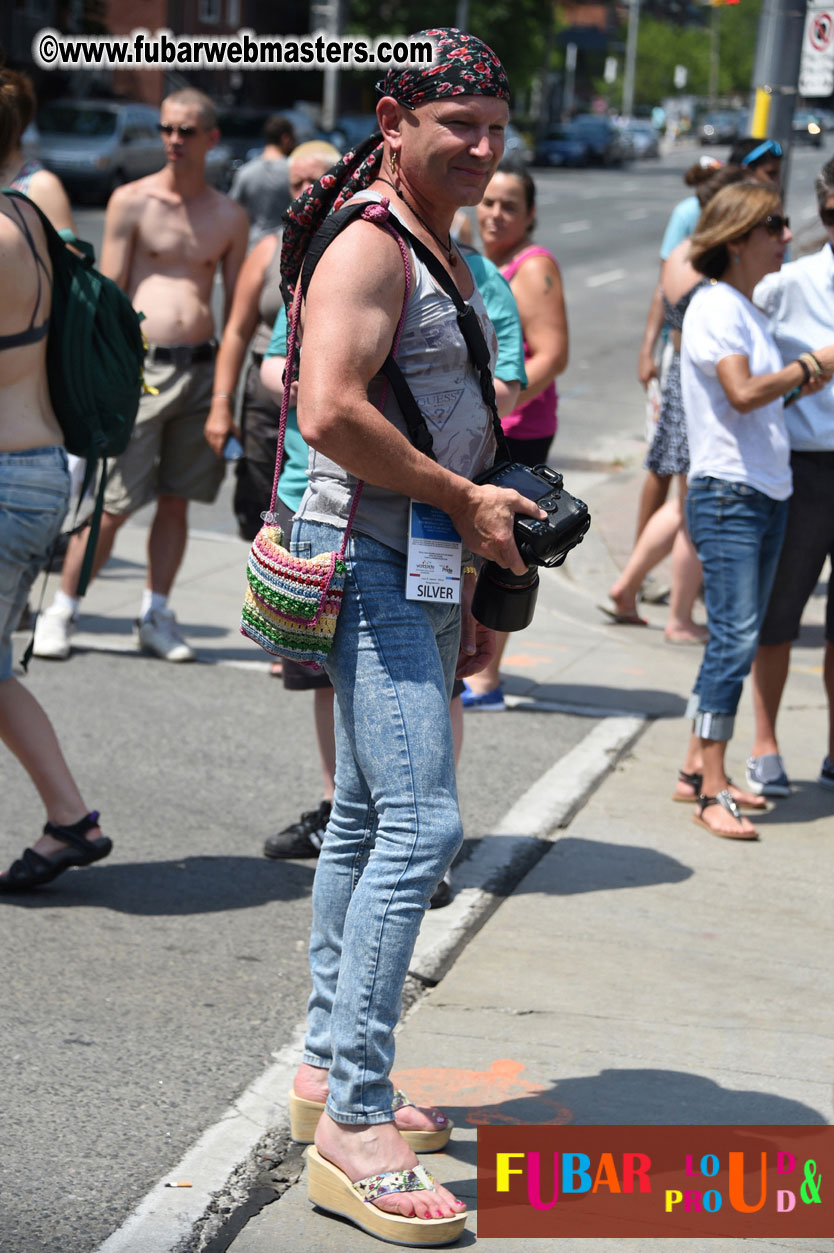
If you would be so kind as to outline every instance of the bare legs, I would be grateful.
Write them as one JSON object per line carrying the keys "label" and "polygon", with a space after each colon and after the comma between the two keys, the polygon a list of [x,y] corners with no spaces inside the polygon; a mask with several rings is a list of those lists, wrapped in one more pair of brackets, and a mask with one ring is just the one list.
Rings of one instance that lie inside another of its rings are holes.
{"label": "bare legs", "polygon": [[[64,758],[53,727],[45,711],[29,690],[14,677],[0,683],[0,738],[21,763],[35,786],[45,807],[47,820],[59,825],[72,825],[87,814],[88,810]],[[49,836],[42,836],[33,846],[36,851],[46,856],[66,846]],[[97,827],[86,834],[88,839],[98,839],[101,833]]]}
{"label": "bare legs", "polygon": [[334,794],[335,760],[336,755],[334,725],[334,690],[330,688],[314,688],[314,719],[323,785],[323,798],[332,803]]}
{"label": "bare legs", "polygon": [[[776,730],[777,717],[789,669],[791,646],[790,642],[777,645],[759,645],[752,671],[755,733],[752,755],[756,757],[779,752]],[[823,681],[827,697],[829,719],[828,738],[828,757],[834,761],[834,645],[826,641],[823,668]]]}
{"label": "bare legs", "polygon": [[665,630],[666,637],[676,642],[705,640],[707,631],[692,620],[692,611],[701,583],[701,568],[686,526],[682,498],[678,497],[665,503],[651,516],[643,529],[621,574],[611,587],[609,595],[618,613],[626,616],[637,615],[638,596],[645,577],[670,551],[673,555],[673,584],[669,617]]}
{"label": "bare legs", "polygon": [[635,537],[635,544],[640,537],[647,523],[652,516],[666,501],[672,476],[661,476],[650,470],[646,473],[640,497]]}
{"label": "bare legs", "polygon": [[[148,567],[146,585],[153,591],[168,597],[183,558],[187,541],[187,500],[169,495],[160,495],[157,500],[157,507],[148,537]],[[67,596],[75,598],[88,537],[84,531],[70,539],[63,567],[61,589]],[[92,577],[96,576],[111,555],[116,535],[130,515],[126,514],[113,514],[105,511],[102,515],[100,532],[92,568]]]}

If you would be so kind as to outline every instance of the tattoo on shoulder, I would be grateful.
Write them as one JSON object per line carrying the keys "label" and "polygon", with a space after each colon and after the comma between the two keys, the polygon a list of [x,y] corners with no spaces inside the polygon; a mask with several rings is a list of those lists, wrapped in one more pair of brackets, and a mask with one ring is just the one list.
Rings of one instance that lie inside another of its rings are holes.
{"label": "tattoo on shoulder", "polygon": [[545,276],[546,294],[553,288],[553,282],[552,278],[548,275]]}

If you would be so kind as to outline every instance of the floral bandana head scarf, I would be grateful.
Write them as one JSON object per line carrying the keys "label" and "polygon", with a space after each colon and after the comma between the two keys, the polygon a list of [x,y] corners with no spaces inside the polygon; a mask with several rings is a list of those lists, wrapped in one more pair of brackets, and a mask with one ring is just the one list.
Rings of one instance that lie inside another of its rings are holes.
{"label": "floral bandana head scarf", "polygon": [[[410,36],[410,40],[432,40],[436,53],[430,66],[391,70],[376,84],[380,95],[391,96],[410,110],[431,101],[448,99],[461,95],[479,95],[509,100],[509,85],[505,70],[495,53],[477,37],[452,28],[432,28]],[[352,196],[372,183],[377,176],[381,165],[383,146],[380,133],[376,132],[354,150],[350,151],[315,183],[291,204],[284,216],[284,230],[281,259],[281,289],[287,309],[291,306],[300,269],[311,239],[326,217],[340,209]]]}

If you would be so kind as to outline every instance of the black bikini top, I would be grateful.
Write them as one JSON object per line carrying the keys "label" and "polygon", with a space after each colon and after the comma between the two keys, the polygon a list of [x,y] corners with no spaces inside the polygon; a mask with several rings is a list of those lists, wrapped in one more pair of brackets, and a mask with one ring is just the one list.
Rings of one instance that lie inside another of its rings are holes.
{"label": "black bikini top", "polygon": [[7,202],[15,212],[19,220],[18,224],[28,243],[36,262],[36,268],[38,288],[36,300],[29,326],[23,331],[9,335],[0,335],[0,351],[28,345],[36,343],[46,337],[49,327],[49,317],[39,326],[34,325],[37,312],[41,301],[42,289],[41,268],[49,281],[49,272],[37,249],[24,216],[14,200],[7,198]]}

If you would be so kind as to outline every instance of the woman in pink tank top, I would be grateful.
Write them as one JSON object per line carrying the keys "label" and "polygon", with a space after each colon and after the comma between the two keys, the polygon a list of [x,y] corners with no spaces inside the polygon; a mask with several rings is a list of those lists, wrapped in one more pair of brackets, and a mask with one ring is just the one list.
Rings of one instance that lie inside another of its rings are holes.
{"label": "woman in pink tank top", "polygon": [[[535,221],[535,183],[526,169],[511,161],[501,162],[476,212],[486,255],[500,270],[510,285],[517,303],[523,331],[527,386],[522,390],[515,410],[501,421],[513,460],[532,466],[545,462],[557,427],[557,396],[554,378],[566,368],[568,357],[568,326],[559,267],[549,251],[531,242]],[[484,670],[467,680],[462,697],[463,709],[493,711],[505,708],[498,669],[508,636],[500,635],[495,657]]]}
{"label": "woman in pink tank top", "polygon": [[535,183],[526,168],[508,160],[500,164],[477,210],[479,226],[487,257],[497,265],[511,286],[520,314],[524,336],[525,364],[528,380],[515,410],[501,421],[515,459],[529,465],[544,461],[557,427],[557,396],[554,378],[566,368],[568,357],[568,327],[560,271],[550,251],[531,242],[535,221]]}

